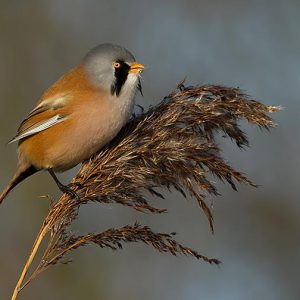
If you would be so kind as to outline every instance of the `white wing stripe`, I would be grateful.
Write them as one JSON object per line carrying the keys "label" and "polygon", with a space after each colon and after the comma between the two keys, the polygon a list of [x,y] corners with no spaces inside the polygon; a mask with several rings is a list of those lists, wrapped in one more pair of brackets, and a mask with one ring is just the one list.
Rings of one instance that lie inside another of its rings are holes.
{"label": "white wing stripe", "polygon": [[37,133],[45,130],[57,124],[66,120],[67,118],[66,116],[58,115],[55,116],[45,121],[44,122],[37,126],[33,128],[23,132],[22,134],[18,135],[7,144],[9,144],[19,140]]}

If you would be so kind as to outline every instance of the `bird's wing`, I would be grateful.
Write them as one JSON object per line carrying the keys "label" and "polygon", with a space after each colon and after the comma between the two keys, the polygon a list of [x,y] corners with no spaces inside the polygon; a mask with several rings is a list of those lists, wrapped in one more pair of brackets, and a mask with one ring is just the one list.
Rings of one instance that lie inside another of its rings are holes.
{"label": "bird's wing", "polygon": [[[16,135],[8,144],[15,142],[45,130],[51,127],[68,119],[68,114],[64,108],[63,101],[60,102],[56,100],[57,101],[44,101],[41,103],[32,111],[29,114],[23,121],[19,127]],[[58,106],[58,102],[60,103]]]}

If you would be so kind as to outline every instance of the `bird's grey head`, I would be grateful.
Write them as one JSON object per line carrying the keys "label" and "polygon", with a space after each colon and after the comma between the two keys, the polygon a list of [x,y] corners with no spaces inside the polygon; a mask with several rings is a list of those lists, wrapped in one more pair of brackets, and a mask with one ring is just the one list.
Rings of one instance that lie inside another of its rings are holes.
{"label": "bird's grey head", "polygon": [[126,49],[120,46],[112,44],[101,44],[90,51],[85,57],[83,61],[83,64],[90,78],[94,85],[108,91],[113,95],[119,96],[123,94],[131,94],[135,93],[136,89],[140,87],[140,83],[139,76],[143,69],[143,65],[136,63],[134,56]]}

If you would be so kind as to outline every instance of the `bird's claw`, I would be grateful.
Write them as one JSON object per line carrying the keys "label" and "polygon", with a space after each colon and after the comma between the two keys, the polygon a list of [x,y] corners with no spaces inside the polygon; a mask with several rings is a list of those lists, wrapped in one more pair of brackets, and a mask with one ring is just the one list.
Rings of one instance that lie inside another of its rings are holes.
{"label": "bird's claw", "polygon": [[77,182],[72,182],[70,183],[69,183],[68,187],[77,187],[81,189],[83,188],[83,185],[81,183]]}
{"label": "bird's claw", "polygon": [[77,201],[80,201],[80,198],[78,194],[68,186],[62,185],[61,187],[60,185],[60,190],[64,193],[68,194],[69,195],[73,198],[76,198]]}

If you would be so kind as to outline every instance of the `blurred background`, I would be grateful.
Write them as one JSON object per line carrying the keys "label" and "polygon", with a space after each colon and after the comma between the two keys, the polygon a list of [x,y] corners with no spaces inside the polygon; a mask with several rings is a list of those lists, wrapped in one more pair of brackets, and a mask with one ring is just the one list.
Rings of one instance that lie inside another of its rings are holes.
{"label": "blurred background", "polygon": [[[136,101],[146,107],[157,102],[174,89],[179,81],[186,77],[188,84],[222,84],[241,88],[253,97],[266,104],[283,106],[285,110],[272,116],[280,126],[268,133],[243,123],[243,129],[249,133],[251,148],[241,152],[228,141],[221,141],[225,156],[232,165],[261,186],[257,189],[243,186],[236,192],[218,182],[221,197],[207,197],[208,203],[212,203],[215,220],[215,236],[211,235],[207,222],[194,201],[184,199],[174,192],[161,205],[156,198],[153,203],[169,208],[169,214],[161,216],[145,215],[117,205],[89,205],[83,209],[73,229],[75,233],[94,232],[137,222],[151,226],[156,231],[177,232],[179,241],[198,250],[205,255],[221,259],[223,263],[219,268],[187,257],[174,257],[156,252],[148,246],[129,244],[121,251],[116,252],[91,246],[72,252],[73,264],[52,267],[38,278],[21,293],[20,299],[100,299],[111,300],[160,299],[171,300],[220,299],[224,300],[247,299],[300,299],[299,171],[300,167],[299,100],[300,72],[300,2],[291,0],[227,1],[188,0],[158,1],[93,1],[47,0],[32,1],[0,0],[0,102],[0,189],[5,185],[14,172],[17,160],[16,145],[6,146],[7,141],[13,137],[20,122],[34,106],[42,92],[62,74],[78,62],[90,48],[104,42],[113,42],[127,47],[139,61],[148,67],[143,76],[144,97],[138,96]],[[60,194],[48,174],[39,173],[18,186],[9,196],[0,209],[0,299],[8,299],[19,276],[40,226],[49,208],[49,202],[39,196],[49,194],[57,198]],[[72,170],[59,177],[67,183],[77,170]]]}

